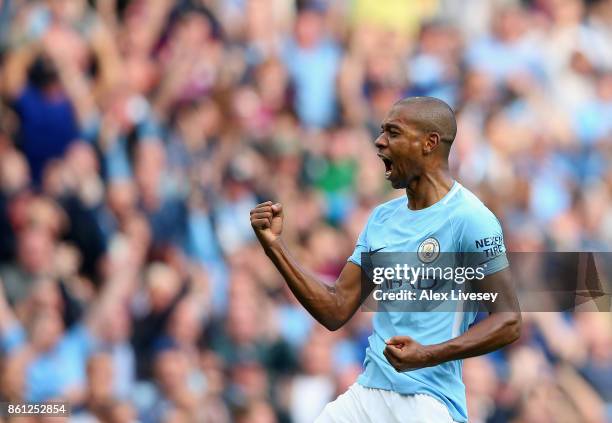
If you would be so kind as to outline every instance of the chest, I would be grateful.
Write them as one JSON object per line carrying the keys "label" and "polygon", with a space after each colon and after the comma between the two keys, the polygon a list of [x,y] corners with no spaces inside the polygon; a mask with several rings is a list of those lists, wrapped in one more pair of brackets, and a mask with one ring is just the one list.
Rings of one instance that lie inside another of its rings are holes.
{"label": "chest", "polygon": [[419,216],[404,216],[399,213],[386,219],[371,223],[368,229],[367,238],[369,252],[412,253],[417,252],[424,255],[424,259],[440,252],[456,252],[456,240],[451,221],[445,215]]}

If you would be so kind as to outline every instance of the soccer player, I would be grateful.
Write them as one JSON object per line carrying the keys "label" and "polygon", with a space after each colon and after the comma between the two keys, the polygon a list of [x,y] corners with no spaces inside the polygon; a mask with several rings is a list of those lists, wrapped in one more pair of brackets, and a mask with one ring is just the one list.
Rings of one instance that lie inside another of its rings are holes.
{"label": "soccer player", "polygon": [[351,318],[362,302],[361,254],[375,251],[424,253],[430,259],[442,252],[464,252],[476,256],[486,270],[484,278],[470,281],[472,291],[498,294],[496,301],[488,306],[489,316],[473,325],[477,312],[377,312],[373,318],[373,333],[369,338],[363,372],[349,390],[325,407],[317,422],[467,422],[465,390],[462,380],[462,359],[489,353],[515,341],[520,335],[521,317],[511,283],[500,224],[494,215],[469,191],[449,175],[448,157],[456,132],[456,122],[453,110],[443,101],[428,97],[414,97],[399,101],[391,109],[381,125],[381,133],[374,143],[385,166],[385,176],[395,189],[404,189],[407,194],[375,208],[357,241],[356,247],[335,284],[329,285],[322,282],[296,262],[281,239],[283,216],[281,204],[268,201],[251,210],[251,224],[267,255],[282,275],[293,293],[310,314],[329,330],[337,330]]}

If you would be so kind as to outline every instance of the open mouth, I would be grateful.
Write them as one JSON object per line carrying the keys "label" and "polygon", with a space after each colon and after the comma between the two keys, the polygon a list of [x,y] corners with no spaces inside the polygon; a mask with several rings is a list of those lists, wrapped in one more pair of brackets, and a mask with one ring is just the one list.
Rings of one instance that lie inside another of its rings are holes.
{"label": "open mouth", "polygon": [[385,179],[389,179],[391,174],[393,170],[393,162],[391,159],[384,155],[379,153],[378,156],[380,157],[383,162],[385,166]]}

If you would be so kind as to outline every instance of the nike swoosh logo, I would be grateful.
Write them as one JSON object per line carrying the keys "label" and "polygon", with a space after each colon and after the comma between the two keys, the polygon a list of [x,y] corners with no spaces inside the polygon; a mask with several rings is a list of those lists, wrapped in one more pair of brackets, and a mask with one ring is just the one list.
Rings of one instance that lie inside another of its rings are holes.
{"label": "nike swoosh logo", "polygon": [[378,252],[384,249],[385,248],[387,247],[381,247],[375,250],[371,250],[368,252],[372,254]]}

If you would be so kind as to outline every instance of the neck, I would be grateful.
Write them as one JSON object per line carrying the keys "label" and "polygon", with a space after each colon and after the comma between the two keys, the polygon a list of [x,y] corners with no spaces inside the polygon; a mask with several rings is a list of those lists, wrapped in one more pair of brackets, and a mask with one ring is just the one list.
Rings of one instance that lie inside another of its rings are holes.
{"label": "neck", "polygon": [[408,208],[412,210],[418,210],[426,208],[440,201],[450,190],[453,184],[453,180],[450,175],[447,169],[441,169],[437,171],[424,174],[417,178],[413,179],[406,189],[406,194],[408,197]]}

